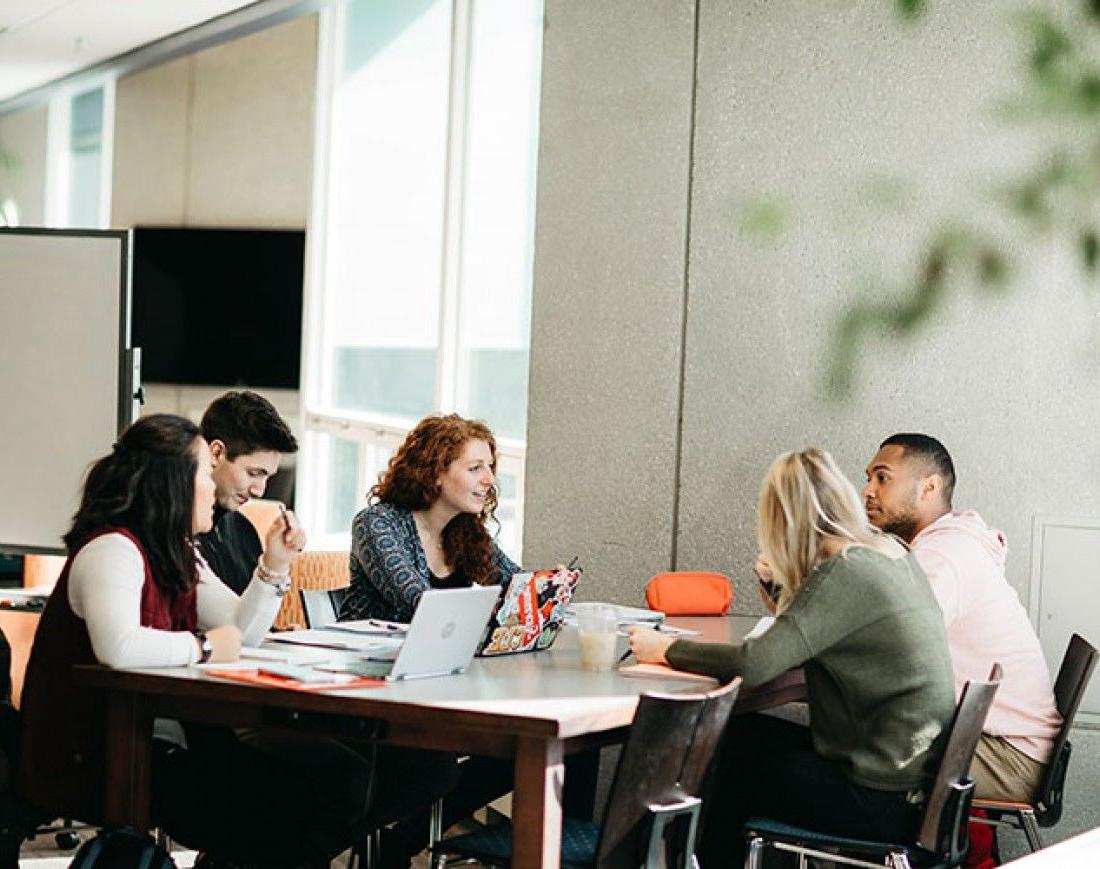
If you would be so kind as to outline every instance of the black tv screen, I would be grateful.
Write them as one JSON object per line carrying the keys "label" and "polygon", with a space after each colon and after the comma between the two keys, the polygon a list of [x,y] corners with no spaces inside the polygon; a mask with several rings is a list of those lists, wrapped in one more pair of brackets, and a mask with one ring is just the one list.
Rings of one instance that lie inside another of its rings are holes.
{"label": "black tv screen", "polygon": [[142,349],[142,379],[147,382],[298,389],[299,385],[305,230],[137,227],[134,231],[133,266],[132,344]]}

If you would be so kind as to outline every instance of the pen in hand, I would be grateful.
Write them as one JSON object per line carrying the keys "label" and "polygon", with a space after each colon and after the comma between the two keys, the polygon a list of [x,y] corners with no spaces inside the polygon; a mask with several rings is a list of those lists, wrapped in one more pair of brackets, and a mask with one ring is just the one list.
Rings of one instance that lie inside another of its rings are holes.
{"label": "pen in hand", "polygon": [[278,504],[280,515],[284,524],[283,537],[285,542],[286,537],[291,531],[291,526],[287,511],[285,506],[282,502],[278,502]]}
{"label": "pen in hand", "polygon": [[620,664],[624,663],[633,653],[632,649],[628,647],[627,649],[619,659]]}

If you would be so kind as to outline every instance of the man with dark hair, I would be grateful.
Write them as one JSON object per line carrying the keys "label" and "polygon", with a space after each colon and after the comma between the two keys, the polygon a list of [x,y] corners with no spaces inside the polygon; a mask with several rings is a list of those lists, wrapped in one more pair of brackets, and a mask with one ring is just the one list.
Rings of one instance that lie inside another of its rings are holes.
{"label": "man with dark hair", "polygon": [[200,551],[213,570],[227,586],[240,594],[249,583],[262,551],[259,535],[250,521],[237,511],[249,499],[262,497],[268,481],[277,471],[283,453],[295,453],[299,446],[288,426],[267,399],[251,391],[230,391],[219,397],[207,409],[201,421],[202,434],[209,446],[214,463],[213,476],[216,487],[216,504],[213,530],[197,537]]}
{"label": "man with dark hair", "polygon": [[975,511],[952,511],[952,498],[956,480],[954,465],[942,443],[927,435],[902,432],[886,439],[866,469],[865,506],[870,523],[905,540],[927,575],[944,616],[958,695],[966,681],[986,679],[994,661],[1005,669],[971,767],[978,798],[1031,802],[1037,790],[1061,721],[1055,707],[1050,677],[1036,634],[1020,601],[1005,577],[1006,537],[988,526]]}

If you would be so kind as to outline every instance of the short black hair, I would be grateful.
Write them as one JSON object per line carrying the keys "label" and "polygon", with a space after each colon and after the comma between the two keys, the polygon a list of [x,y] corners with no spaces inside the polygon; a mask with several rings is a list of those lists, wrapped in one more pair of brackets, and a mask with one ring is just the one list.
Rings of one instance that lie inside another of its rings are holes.
{"label": "short black hair", "polygon": [[915,456],[931,467],[933,473],[938,474],[943,480],[943,493],[946,504],[950,507],[956,480],[955,468],[951,456],[941,442],[935,438],[921,433],[895,433],[880,443],[880,449],[893,444],[902,447],[907,455]]}
{"label": "short black hair", "polygon": [[205,412],[201,421],[202,436],[209,442],[220,440],[225,444],[229,461],[235,460],[239,456],[267,450],[283,453],[295,453],[298,449],[298,443],[287,425],[269,401],[255,392],[245,390],[227,392],[211,403]]}

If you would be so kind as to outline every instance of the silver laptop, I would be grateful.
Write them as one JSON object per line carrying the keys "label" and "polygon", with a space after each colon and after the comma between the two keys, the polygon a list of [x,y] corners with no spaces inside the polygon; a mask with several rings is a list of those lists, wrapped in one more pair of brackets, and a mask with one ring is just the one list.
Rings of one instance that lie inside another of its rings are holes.
{"label": "silver laptop", "polygon": [[462,673],[470,664],[501,591],[499,586],[475,586],[469,588],[430,590],[423,592],[403,643],[393,662],[370,661],[355,664],[355,672],[392,681]]}

